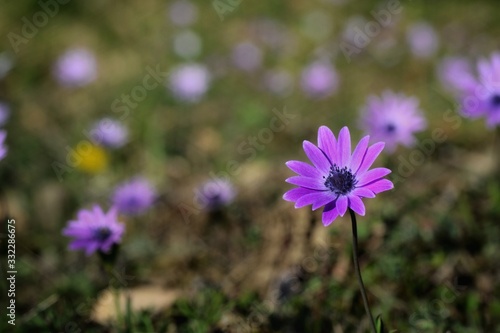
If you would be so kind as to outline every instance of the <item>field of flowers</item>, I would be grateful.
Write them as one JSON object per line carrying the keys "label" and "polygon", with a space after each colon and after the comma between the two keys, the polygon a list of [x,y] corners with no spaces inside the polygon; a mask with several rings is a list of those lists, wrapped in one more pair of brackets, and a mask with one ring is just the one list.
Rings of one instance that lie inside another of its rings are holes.
{"label": "field of flowers", "polygon": [[500,333],[500,44],[499,4],[495,1],[329,0],[304,1],[186,0],[104,1],[22,0],[3,3],[0,13],[0,207],[0,332],[295,333]]}

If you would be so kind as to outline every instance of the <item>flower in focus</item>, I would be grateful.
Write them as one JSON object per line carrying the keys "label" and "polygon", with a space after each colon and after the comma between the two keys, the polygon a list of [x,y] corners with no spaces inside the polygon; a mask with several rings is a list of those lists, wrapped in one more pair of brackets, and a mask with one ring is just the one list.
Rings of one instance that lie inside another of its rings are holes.
{"label": "flower in focus", "polygon": [[201,99],[208,89],[210,80],[210,74],[206,67],[200,64],[188,64],[179,66],[173,70],[169,80],[169,87],[177,98],[184,101],[192,102],[196,102]]}
{"label": "flower in focus", "polygon": [[126,144],[128,137],[128,131],[126,127],[119,121],[108,118],[104,118],[94,124],[91,130],[91,134],[92,138],[95,143],[106,147],[113,148],[117,148],[121,147]]}
{"label": "flower in focus", "polygon": [[88,50],[82,48],[70,49],[58,59],[54,69],[54,75],[59,82],[63,85],[77,87],[86,85],[95,80],[97,76],[97,66],[95,56]]}
{"label": "flower in focus", "polygon": [[328,96],[335,92],[338,86],[339,81],[337,73],[331,65],[327,63],[318,61],[311,64],[304,69],[302,73],[301,83],[304,91],[307,94],[311,97],[318,98],[323,98]]}
{"label": "flower in focus", "polygon": [[103,148],[95,145],[83,145],[79,144],[76,149],[72,151],[72,158],[76,163],[77,168],[85,172],[92,173],[97,173],[103,170],[107,167],[108,163],[108,156]]}
{"label": "flower in focus", "polygon": [[396,94],[390,91],[385,91],[380,98],[376,96],[370,96],[364,109],[364,114],[362,115],[361,124],[362,129],[376,141],[382,141],[386,143],[387,150],[392,153],[396,150],[398,143],[407,146],[411,146],[415,141],[414,133],[426,129],[426,121],[418,107],[419,103],[418,99],[400,94]]}
{"label": "flower in focus", "polygon": [[5,140],[7,135],[6,131],[2,130],[0,130],[0,160],[4,159],[7,154],[8,149],[5,145]]}
{"label": "flower in focus", "polygon": [[76,220],[69,221],[68,226],[62,231],[63,235],[74,238],[69,247],[70,250],[84,250],[87,256],[92,254],[97,251],[108,253],[114,244],[120,243],[123,234],[125,230],[124,224],[118,222],[116,209],[112,208],[105,214],[99,205],[94,205],[93,209],[87,210],[83,209],[78,212]]}
{"label": "flower in focus", "polygon": [[236,195],[236,191],[233,185],[228,181],[221,178],[208,181],[201,185],[196,191],[196,195],[200,203],[208,210],[215,210],[227,205],[231,203],[234,199]]}
{"label": "flower in focus", "polygon": [[4,126],[6,123],[10,115],[10,110],[9,106],[5,103],[0,102],[0,126]]}
{"label": "flower in focus", "polygon": [[260,67],[263,57],[263,53],[261,49],[251,42],[246,41],[238,44],[233,48],[232,55],[232,60],[235,66],[240,69],[246,71],[253,71]]}
{"label": "flower in focus", "polygon": [[130,215],[137,215],[142,213],[151,207],[156,199],[156,192],[150,182],[143,178],[138,177],[117,186],[112,197],[113,205],[122,213]]}
{"label": "flower in focus", "polygon": [[425,22],[421,22],[411,26],[407,33],[407,40],[409,44],[412,54],[420,58],[426,58],[430,57],[435,54],[438,48],[439,44],[438,37],[435,31],[432,26]]}
{"label": "flower in focus", "polygon": [[321,125],[318,132],[318,147],[308,141],[304,141],[303,146],[305,153],[313,165],[300,161],[290,161],[285,164],[298,175],[287,179],[288,183],[298,186],[284,194],[283,198],[287,201],[295,202],[295,208],[300,208],[312,204],[312,209],[315,210],[324,206],[322,217],[323,224],[326,226],[332,223],[339,215],[343,216],[349,208],[360,215],[365,216],[365,207],[361,198],[373,198],[379,193],[393,188],[393,182],[383,178],[391,172],[388,168],[379,168],[369,169],[377,157],[383,149],[385,144],[381,142],[368,146],[370,136],[365,136],[358,144],[351,155],[351,141],[348,127],[342,128],[337,139],[329,128]]}

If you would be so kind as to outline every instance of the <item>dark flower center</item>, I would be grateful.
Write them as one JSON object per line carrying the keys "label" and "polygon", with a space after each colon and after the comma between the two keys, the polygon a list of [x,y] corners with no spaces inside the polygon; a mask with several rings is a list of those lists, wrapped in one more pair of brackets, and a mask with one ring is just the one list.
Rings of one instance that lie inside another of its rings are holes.
{"label": "dark flower center", "polygon": [[496,94],[491,97],[491,104],[496,108],[500,107],[500,94]]}
{"label": "dark flower center", "polygon": [[394,133],[396,130],[396,126],[394,124],[390,123],[385,126],[385,131],[390,134]]}
{"label": "dark flower center", "polygon": [[100,241],[104,241],[108,239],[111,235],[111,230],[107,227],[101,227],[97,229],[96,229],[94,235],[96,239]]}
{"label": "dark flower center", "polygon": [[330,172],[326,179],[324,185],[333,192],[338,195],[345,195],[351,192],[354,188],[357,182],[356,177],[352,174],[351,170],[346,167],[340,168],[335,164],[330,168]]}

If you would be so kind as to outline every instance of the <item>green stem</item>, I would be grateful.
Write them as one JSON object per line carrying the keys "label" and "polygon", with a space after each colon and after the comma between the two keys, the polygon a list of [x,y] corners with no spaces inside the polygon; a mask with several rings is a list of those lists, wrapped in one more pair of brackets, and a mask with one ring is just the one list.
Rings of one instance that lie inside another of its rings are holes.
{"label": "green stem", "polygon": [[371,324],[372,329],[374,333],[378,333],[377,332],[374,320],[370,310],[366,293],[359,266],[358,253],[358,242],[357,227],[356,218],[355,214],[353,210],[349,208],[352,223],[353,243],[353,257],[355,269],[360,287],[362,297],[366,313],[369,317]]}

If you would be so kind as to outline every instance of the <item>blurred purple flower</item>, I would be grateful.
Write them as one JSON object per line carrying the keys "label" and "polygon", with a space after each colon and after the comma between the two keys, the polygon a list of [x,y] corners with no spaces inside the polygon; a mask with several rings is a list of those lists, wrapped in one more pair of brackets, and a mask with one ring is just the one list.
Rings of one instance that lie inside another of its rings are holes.
{"label": "blurred purple flower", "polygon": [[302,73],[302,87],[305,93],[314,98],[323,98],[328,96],[335,92],[338,87],[339,79],[335,70],[329,63],[318,61],[311,64],[304,69]]}
{"label": "blurred purple flower", "polygon": [[57,61],[54,68],[54,74],[59,83],[66,86],[73,86],[77,87],[86,85],[95,80],[97,76],[97,66],[94,54],[87,50],[82,48],[76,48],[66,51]]}
{"label": "blurred purple flower", "polygon": [[117,212],[115,208],[111,208],[108,213],[104,213],[99,205],[94,205],[93,210],[87,210],[83,209],[78,212],[76,220],[69,221],[68,226],[62,231],[63,235],[74,238],[69,247],[70,250],[76,250],[83,249],[88,256],[97,251],[108,253],[113,245],[120,243],[123,234],[125,230],[124,224],[118,222],[117,217]]}
{"label": "blurred purple flower", "polygon": [[198,11],[197,6],[189,1],[183,0],[179,0],[172,3],[169,8],[169,17],[173,24],[181,27],[185,27],[190,25],[194,23],[197,19],[198,15]]}
{"label": "blurred purple flower", "polygon": [[424,130],[427,126],[426,121],[418,107],[419,103],[418,99],[400,94],[396,94],[390,91],[385,91],[380,98],[376,96],[370,96],[365,106],[361,121],[361,128],[376,141],[382,141],[386,143],[387,150],[392,153],[396,150],[398,143],[407,146],[411,146],[415,141],[414,133]]}
{"label": "blurred purple flower", "polygon": [[196,102],[201,99],[209,88],[210,78],[210,74],[206,67],[200,64],[184,64],[186,65],[181,65],[173,69],[172,73],[169,79],[169,87],[178,99],[189,102]]}
{"label": "blurred purple flower", "polygon": [[196,191],[196,195],[198,199],[202,206],[208,210],[215,210],[227,205],[231,203],[234,199],[236,195],[236,191],[233,185],[228,181],[220,178],[218,179],[210,180],[201,185]]}
{"label": "blurred purple flower", "polygon": [[444,87],[456,93],[461,93],[469,91],[473,91],[478,84],[477,80],[474,77],[471,65],[467,59],[460,57],[447,57],[438,65],[438,75],[441,82]]}
{"label": "blurred purple flower", "polygon": [[360,198],[373,198],[379,193],[393,188],[393,182],[383,178],[392,171],[384,168],[369,169],[384,147],[384,143],[379,142],[369,147],[369,136],[364,137],[358,144],[351,155],[351,139],[348,127],[342,128],[337,140],[331,130],[325,126],[320,126],[318,133],[318,147],[308,141],[304,141],[303,146],[305,153],[313,165],[300,161],[290,161],[285,164],[298,175],[287,179],[288,183],[298,186],[284,194],[283,198],[287,201],[295,202],[295,208],[300,208],[312,204],[312,211],[324,206],[322,217],[323,224],[328,227],[339,215],[343,216],[349,208],[360,215],[365,216],[365,206]]}
{"label": "blurred purple flower", "polygon": [[10,115],[10,109],[8,105],[6,103],[0,102],[0,126],[4,126],[6,123]]}
{"label": "blurred purple flower", "polygon": [[424,22],[420,22],[415,24],[411,26],[407,32],[407,40],[410,46],[410,50],[414,56],[421,58],[426,58],[430,57],[435,54],[439,46],[439,42],[438,37],[433,27],[429,24]]}
{"label": "blurred purple flower", "polygon": [[126,127],[119,121],[108,118],[103,118],[93,125],[91,132],[92,137],[95,143],[96,144],[111,148],[117,148],[121,147],[127,143],[128,137],[128,131]]}
{"label": "blurred purple flower", "polygon": [[232,55],[232,60],[235,66],[240,69],[246,71],[253,71],[260,67],[262,61],[263,53],[261,49],[251,42],[246,41],[238,44],[233,48]]}
{"label": "blurred purple flower", "polygon": [[7,154],[8,149],[5,144],[5,140],[7,135],[6,131],[2,130],[0,130],[0,160],[4,159]]}
{"label": "blurred purple flower", "polygon": [[[488,128],[492,128],[500,124],[500,53],[493,53],[489,59],[481,59],[477,65],[477,76],[469,69],[467,61],[454,58],[446,60],[440,67],[439,72],[444,84],[447,84],[455,90],[461,106],[461,112],[465,117],[476,118],[485,116]],[[455,81],[452,79],[455,75]]]}
{"label": "blurred purple flower", "polygon": [[136,215],[141,214],[151,207],[156,199],[156,193],[150,182],[143,178],[139,177],[123,183],[116,187],[112,200],[114,205],[120,213],[131,215]]}

